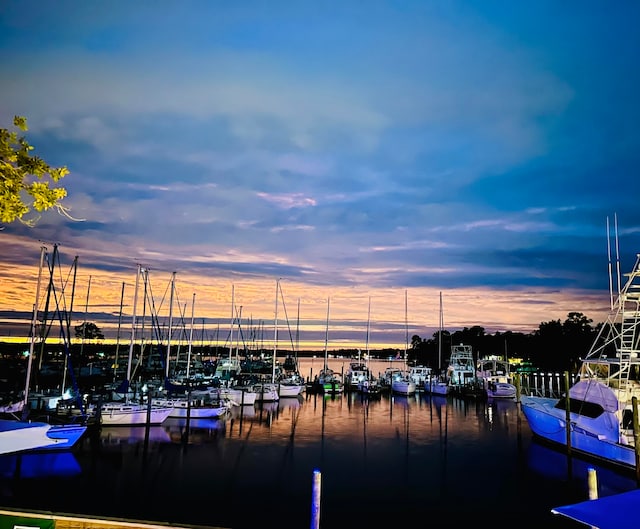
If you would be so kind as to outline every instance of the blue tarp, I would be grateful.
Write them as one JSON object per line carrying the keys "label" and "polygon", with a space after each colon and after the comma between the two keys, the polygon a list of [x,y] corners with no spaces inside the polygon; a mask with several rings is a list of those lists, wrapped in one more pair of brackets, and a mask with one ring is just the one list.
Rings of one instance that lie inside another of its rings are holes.
{"label": "blue tarp", "polygon": [[563,506],[552,509],[553,513],[562,515],[598,529],[619,529],[623,527],[630,527],[637,526],[640,509],[640,489],[583,502],[571,505]]}

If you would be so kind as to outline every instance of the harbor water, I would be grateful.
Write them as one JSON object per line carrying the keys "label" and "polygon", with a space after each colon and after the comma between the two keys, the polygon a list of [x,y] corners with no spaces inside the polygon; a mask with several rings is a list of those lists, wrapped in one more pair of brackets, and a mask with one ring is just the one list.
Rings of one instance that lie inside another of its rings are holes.
{"label": "harbor water", "polygon": [[[508,523],[510,527],[583,527],[551,512],[552,508],[589,499],[588,469],[597,471],[599,497],[637,489],[634,475],[566,455],[535,440],[516,402],[473,400],[417,394],[411,397],[383,396],[368,400],[355,393],[334,396],[308,395],[263,405],[235,407],[228,418],[205,420],[168,419],[163,425],[148,427],[103,427],[87,435],[73,451],[0,456],[0,505],[5,507],[180,524],[192,524],[241,529],[272,527],[287,529],[311,527],[314,471],[321,473],[319,527],[334,529],[359,527],[380,528],[403,523],[424,527],[444,523],[453,527]],[[301,373],[307,377],[322,368],[322,359],[301,360]],[[331,367],[339,372],[348,367],[348,360],[332,359]],[[385,362],[370,365],[373,373],[384,370]]]}

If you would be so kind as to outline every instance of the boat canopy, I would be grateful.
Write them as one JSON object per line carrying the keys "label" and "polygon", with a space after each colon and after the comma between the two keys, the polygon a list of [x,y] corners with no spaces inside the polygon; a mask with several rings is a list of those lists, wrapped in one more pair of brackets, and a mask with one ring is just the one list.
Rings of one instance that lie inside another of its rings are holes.
{"label": "boat canopy", "polygon": [[619,406],[619,402],[616,395],[613,390],[601,382],[591,379],[579,381],[570,388],[569,393],[571,399],[590,402],[600,404],[602,408],[609,412],[614,412],[618,410]]}
{"label": "boat canopy", "polygon": [[551,512],[555,514],[559,514],[597,529],[618,529],[621,527],[629,526],[629,522],[637,519],[638,506],[640,503],[640,489],[618,494],[594,500],[590,500],[575,504],[553,508]]}

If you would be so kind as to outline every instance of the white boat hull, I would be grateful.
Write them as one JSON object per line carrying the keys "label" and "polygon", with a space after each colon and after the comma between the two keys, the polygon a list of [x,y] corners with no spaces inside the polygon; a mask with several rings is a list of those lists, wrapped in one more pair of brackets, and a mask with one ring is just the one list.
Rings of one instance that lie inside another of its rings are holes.
{"label": "white boat hull", "polygon": [[246,388],[226,388],[222,387],[218,389],[218,398],[221,400],[225,399],[230,400],[239,405],[246,406],[252,406],[255,404],[257,396],[256,392],[252,389]]}
{"label": "white boat hull", "polygon": [[511,399],[515,398],[517,393],[517,389],[515,385],[509,383],[503,382],[499,382],[497,383],[488,383],[485,388],[486,392],[488,398],[500,398]]}
{"label": "white boat hull", "polygon": [[161,424],[170,416],[172,409],[167,407],[151,406],[150,410],[146,404],[106,404],[100,410],[100,423],[104,425],[128,425]]}
{"label": "white boat hull", "polygon": [[424,388],[425,392],[436,395],[446,396],[449,392],[449,386],[446,382],[434,380],[425,382]]}
{"label": "white boat hull", "polygon": [[253,390],[256,394],[256,402],[274,402],[278,401],[280,397],[278,391],[277,384],[256,384]]}
{"label": "white boat hull", "polygon": [[416,390],[416,383],[412,381],[402,380],[394,380],[391,386],[392,392],[401,395],[410,395],[415,394]]}
{"label": "white boat hull", "polygon": [[220,417],[228,413],[231,404],[227,401],[221,401],[219,405],[195,403],[192,401],[190,406],[187,399],[168,399],[154,398],[151,403],[155,406],[166,407],[172,409],[168,417],[179,418],[215,418]]}
{"label": "white boat hull", "polygon": [[28,422],[0,419],[0,454],[4,454],[34,450],[68,449],[72,447],[86,431],[86,426],[80,425],[55,425],[39,422]]}
{"label": "white boat hull", "polygon": [[[572,450],[596,458],[635,469],[635,451],[633,446],[622,444],[616,440],[618,420],[614,413],[606,412],[590,424],[571,413],[571,428],[570,441]],[[528,396],[521,396],[521,408],[533,433],[543,439],[562,446],[567,446],[566,422],[566,411],[554,407],[559,399]]]}
{"label": "white boat hull", "polygon": [[297,397],[302,393],[305,388],[305,385],[291,384],[278,384],[278,393],[281,398],[293,397]]}

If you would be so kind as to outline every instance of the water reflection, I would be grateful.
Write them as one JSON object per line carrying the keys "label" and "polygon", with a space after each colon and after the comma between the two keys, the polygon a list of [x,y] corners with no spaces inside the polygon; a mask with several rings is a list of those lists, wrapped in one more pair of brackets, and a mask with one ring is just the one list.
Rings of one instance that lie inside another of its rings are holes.
{"label": "water reflection", "polygon": [[47,452],[4,455],[0,456],[0,474],[3,478],[20,479],[31,479],[36,478],[69,476],[81,473],[81,468],[73,452],[61,451],[59,452]]}
{"label": "water reflection", "polygon": [[[562,454],[538,449],[515,401],[467,401],[453,397],[425,395],[365,398],[355,392],[332,396],[311,395],[253,406],[234,407],[225,419],[169,419],[159,427],[109,427],[84,440],[74,454],[82,471],[78,474],[59,476],[61,486],[49,492],[45,501],[39,497],[37,487],[25,479],[12,489],[11,503],[28,508],[69,511],[69,500],[61,490],[73,488],[75,505],[82,505],[85,513],[245,529],[265,525],[265,513],[286,512],[287,517],[278,517],[278,528],[291,529],[309,524],[311,481],[314,468],[322,472],[322,526],[337,529],[344,527],[386,527],[385,518],[402,511],[407,520],[423,520],[426,514],[454,516],[453,526],[464,526],[477,522],[477,513],[498,499],[510,517],[549,527],[563,527],[550,513],[551,507],[586,499],[586,465],[574,465],[571,481],[563,471]],[[633,488],[633,484],[603,471],[601,480],[602,492]],[[344,516],[354,504],[359,506],[357,521]],[[138,501],[142,496],[153,501]]]}

